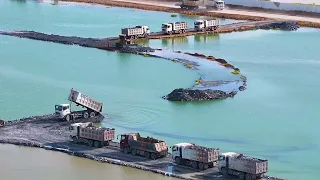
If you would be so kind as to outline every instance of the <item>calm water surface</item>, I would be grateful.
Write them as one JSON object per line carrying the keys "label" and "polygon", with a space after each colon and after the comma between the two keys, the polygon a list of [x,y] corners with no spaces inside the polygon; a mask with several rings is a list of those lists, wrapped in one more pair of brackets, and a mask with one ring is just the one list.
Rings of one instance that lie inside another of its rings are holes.
{"label": "calm water surface", "polygon": [[[269,174],[296,180],[304,179],[317,180],[320,160],[319,115],[318,109],[320,82],[320,63],[318,45],[320,39],[319,30],[302,28],[296,32],[266,31],[257,31],[227,34],[216,36],[194,36],[183,38],[148,41],[144,43],[154,47],[163,47],[168,49],[202,53],[226,59],[232,64],[240,68],[242,73],[248,77],[248,89],[238,94],[235,98],[214,102],[174,103],[163,100],[162,96],[179,87],[192,87],[195,79],[201,76],[213,79],[230,79],[231,73],[222,73],[219,68],[211,67],[203,68],[200,72],[187,69],[179,64],[163,60],[132,55],[121,54],[93,49],[0,36],[0,104],[2,108],[0,118],[10,119],[53,112],[55,103],[65,103],[69,90],[73,87],[101,100],[104,104],[104,112],[108,117],[102,125],[116,127],[117,133],[138,131],[145,136],[150,135],[165,139],[171,144],[184,141],[190,141],[204,145],[220,148],[224,151],[235,151],[269,159]],[[97,37],[116,36],[122,27],[139,24],[143,22],[153,29],[160,29],[160,24],[165,21],[176,21],[181,20],[191,22],[199,17],[180,16],[173,18],[167,13],[142,11],[129,9],[71,5],[54,6],[32,2],[22,3],[5,0],[0,2],[0,29],[11,30],[31,30],[66,35],[73,35],[89,37]],[[104,166],[115,172],[115,177],[127,179],[122,167]],[[87,161],[83,165],[90,167],[90,172],[103,175],[105,171],[95,171],[94,164]],[[0,165],[9,168],[14,165],[0,160]],[[68,158],[60,158],[61,164],[69,163]],[[32,173],[38,173],[36,168],[28,177],[32,177]],[[60,156],[50,152],[51,157]],[[30,150],[18,149],[24,153]],[[49,167],[46,171],[57,170]],[[67,179],[77,179],[71,175]],[[20,176],[21,172],[17,171],[16,176]],[[236,22],[227,20],[223,23]],[[22,173],[21,177],[28,176]]]}

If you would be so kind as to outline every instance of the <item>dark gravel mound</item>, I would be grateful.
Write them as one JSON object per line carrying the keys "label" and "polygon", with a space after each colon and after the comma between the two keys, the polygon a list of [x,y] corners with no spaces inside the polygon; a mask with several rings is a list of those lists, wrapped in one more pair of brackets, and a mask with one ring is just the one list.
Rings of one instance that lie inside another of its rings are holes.
{"label": "dark gravel mound", "polygon": [[266,25],[258,26],[257,29],[277,29],[289,31],[295,31],[301,27],[295,22],[273,22],[275,23],[271,23]]}
{"label": "dark gravel mound", "polygon": [[210,89],[204,90],[196,90],[179,88],[174,90],[169,94],[168,95],[163,97],[165,99],[166,99],[170,101],[200,101],[207,100],[224,99],[235,96],[237,92],[234,91],[230,93],[227,93],[223,91],[217,90],[208,90]]}

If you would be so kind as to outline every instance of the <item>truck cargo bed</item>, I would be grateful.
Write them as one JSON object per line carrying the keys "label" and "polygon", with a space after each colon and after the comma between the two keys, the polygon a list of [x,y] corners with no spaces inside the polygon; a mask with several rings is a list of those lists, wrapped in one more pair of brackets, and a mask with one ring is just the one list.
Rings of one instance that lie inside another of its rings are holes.
{"label": "truck cargo bed", "polygon": [[73,89],[71,89],[68,99],[70,101],[87,108],[88,109],[92,110],[96,112],[102,112],[102,109],[103,103],[93,100],[92,98],[88,96]]}

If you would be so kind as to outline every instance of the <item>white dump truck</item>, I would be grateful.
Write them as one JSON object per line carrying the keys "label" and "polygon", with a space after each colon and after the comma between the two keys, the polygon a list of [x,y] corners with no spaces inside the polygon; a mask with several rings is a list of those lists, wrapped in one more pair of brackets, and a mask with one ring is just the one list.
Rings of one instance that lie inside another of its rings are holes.
{"label": "white dump truck", "polygon": [[149,26],[136,26],[134,27],[126,28],[122,28],[121,31],[122,34],[126,36],[126,38],[135,39],[143,37],[147,37],[150,33],[150,31]]}
{"label": "white dump truck", "polygon": [[162,24],[162,32],[165,34],[179,34],[183,33],[188,29],[188,25],[187,22],[172,22],[174,23],[169,22],[171,23],[166,23]]}
{"label": "white dump truck", "polygon": [[218,163],[219,157],[219,151],[221,151],[217,148],[211,148],[205,147],[191,143],[178,143],[171,147],[172,151],[172,159],[179,165],[191,166],[192,168],[204,170],[210,168],[214,167],[214,165]]}
{"label": "white dump truck", "polygon": [[113,128],[107,128],[94,126],[92,122],[88,122],[86,123],[77,123],[71,124],[70,128],[69,129],[71,132],[70,138],[72,139],[73,143],[77,144],[78,143],[85,143],[90,146],[93,147],[99,148],[104,146],[108,146],[110,141],[114,140],[115,136],[115,129]]}
{"label": "white dump truck", "polygon": [[[94,117],[98,115],[102,112],[103,103],[94,100],[90,97],[84,94],[77,91],[72,88],[69,95],[68,99],[70,102],[70,104],[63,104],[55,105],[55,112],[56,116],[60,119],[63,119],[67,121],[74,120],[80,118],[90,118]],[[81,107],[88,109],[86,110],[76,111],[72,111],[71,108],[71,104],[72,102],[76,104],[78,106],[83,106]]]}
{"label": "white dump truck", "polygon": [[197,20],[194,22],[194,26],[195,30],[200,31],[206,31],[210,30],[213,31],[217,29],[218,27],[219,29],[220,21],[219,19],[212,19],[210,20]]}
{"label": "white dump truck", "polygon": [[206,0],[205,3],[206,9],[211,9],[222,10],[226,7],[225,6],[224,0]]}
{"label": "white dump truck", "polygon": [[219,166],[218,164],[219,169],[222,173],[225,176],[229,175],[233,175],[237,176],[241,179],[252,180],[257,179],[261,179],[268,169],[268,160],[264,160],[251,157],[243,155],[243,154],[232,152],[225,152],[227,153],[222,153],[219,157]]}
{"label": "white dump truck", "polygon": [[200,0],[181,0],[180,3],[180,7],[183,9],[187,9],[192,10],[199,9],[201,3]]}

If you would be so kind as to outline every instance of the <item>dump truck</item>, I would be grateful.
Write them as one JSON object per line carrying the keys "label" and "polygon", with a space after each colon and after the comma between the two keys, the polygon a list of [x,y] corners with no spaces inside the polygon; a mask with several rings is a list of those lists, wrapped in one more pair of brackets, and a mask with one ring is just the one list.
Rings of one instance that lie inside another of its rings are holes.
{"label": "dump truck", "polygon": [[212,19],[210,20],[197,20],[194,22],[194,26],[195,30],[200,31],[206,31],[210,30],[213,31],[217,29],[218,27],[219,29],[220,21],[219,19]]}
{"label": "dump truck", "polygon": [[181,8],[184,9],[192,10],[199,9],[200,5],[200,0],[181,0],[180,5]]}
{"label": "dump truck", "polygon": [[126,134],[122,134],[118,135],[117,140],[119,136],[121,136],[120,143],[120,149],[126,154],[127,154],[131,153],[132,155],[143,156],[149,159],[150,159],[154,160],[159,158],[166,157],[168,153],[168,147],[165,141],[160,140],[152,138],[153,137],[141,137],[139,133],[130,133]]}
{"label": "dump truck", "polygon": [[205,2],[206,9],[210,9],[223,10],[225,8],[225,4],[223,0],[206,0],[206,4]]}
{"label": "dump truck", "polygon": [[[102,112],[103,103],[99,102],[84,94],[77,91],[72,88],[69,95],[68,99],[70,102],[70,104],[63,104],[55,105],[55,112],[56,116],[60,119],[63,119],[67,121],[74,120],[80,118],[90,118],[94,117],[98,115]],[[71,108],[71,104],[72,102],[76,104],[78,106],[83,106],[81,107],[88,109],[86,110],[76,111],[72,111]]]}
{"label": "dump truck", "polygon": [[177,144],[176,144],[171,147],[172,151],[172,158],[175,162],[175,163],[179,165],[190,166],[195,169],[206,170],[206,169],[214,167],[217,163],[219,159],[219,152],[220,152],[219,148],[210,148],[194,144],[195,143],[179,143]]}
{"label": "dump truck", "polygon": [[133,27],[127,28],[122,28],[121,30],[121,34],[125,35],[126,38],[135,39],[143,37],[147,37],[150,33],[149,26],[137,26]]}
{"label": "dump truck", "polygon": [[95,126],[92,122],[88,122],[86,123],[74,123],[68,128],[71,132],[70,138],[72,139],[72,142],[76,144],[81,143],[85,143],[90,146],[93,147],[99,148],[104,146],[108,146],[110,141],[114,140],[115,136],[115,129],[113,128],[108,128]]}
{"label": "dump truck", "polygon": [[268,160],[265,160],[251,157],[243,155],[243,154],[232,152],[225,152],[227,153],[222,153],[219,157],[219,161],[218,165],[219,169],[222,173],[225,176],[229,175],[233,175],[237,176],[241,179],[252,180],[257,179],[261,179],[268,169]]}
{"label": "dump truck", "polygon": [[185,22],[173,22],[168,23],[163,23],[162,26],[162,32],[165,34],[178,34],[178,33],[180,34],[185,32],[188,28],[188,24]]}
{"label": "dump truck", "polygon": [[0,120],[0,127],[6,126],[5,125],[5,121],[4,120]]}

